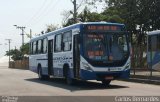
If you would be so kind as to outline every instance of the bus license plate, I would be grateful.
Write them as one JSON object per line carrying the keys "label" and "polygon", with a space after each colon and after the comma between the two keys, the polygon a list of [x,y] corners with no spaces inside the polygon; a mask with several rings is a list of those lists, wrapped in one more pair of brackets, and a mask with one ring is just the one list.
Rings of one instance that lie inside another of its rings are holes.
{"label": "bus license plate", "polygon": [[112,76],[106,76],[105,79],[107,80],[111,80],[115,78]]}

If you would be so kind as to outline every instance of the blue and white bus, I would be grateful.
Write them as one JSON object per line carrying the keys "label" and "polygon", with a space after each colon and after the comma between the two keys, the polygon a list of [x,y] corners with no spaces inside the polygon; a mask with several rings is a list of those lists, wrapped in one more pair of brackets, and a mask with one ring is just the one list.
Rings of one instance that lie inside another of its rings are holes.
{"label": "blue and white bus", "polygon": [[160,71],[160,30],[156,30],[156,31],[149,32],[147,35],[147,60],[148,64],[150,67],[151,68],[154,70]]}
{"label": "blue and white bus", "polygon": [[34,71],[34,72],[38,73],[40,79],[50,78],[50,76],[57,77],[61,77],[65,78],[68,84],[72,84],[74,79],[87,80],[93,80],[102,81],[103,85],[108,85],[113,80],[119,78],[129,78],[130,72],[130,50],[128,38],[128,34],[125,28],[124,24],[115,23],[101,22],[89,22],[83,23],[76,24],[63,28],[57,30],[40,36],[35,38],[31,39],[30,44],[30,49],[29,64],[30,70]]}

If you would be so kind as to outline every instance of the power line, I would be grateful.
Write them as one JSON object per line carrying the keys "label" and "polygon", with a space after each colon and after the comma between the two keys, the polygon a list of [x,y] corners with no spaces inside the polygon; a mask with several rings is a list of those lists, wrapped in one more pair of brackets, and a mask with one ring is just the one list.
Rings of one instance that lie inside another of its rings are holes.
{"label": "power line", "polygon": [[[50,6],[51,8],[48,7],[47,11],[46,9],[46,13],[45,11],[43,15],[39,17],[39,20],[38,18],[36,22],[32,24],[32,26],[37,24],[38,23],[43,21],[46,16],[47,18],[47,13],[48,15],[51,10],[53,11],[53,10],[56,6],[58,4],[59,0],[58,0],[53,4],[52,2]],[[44,15],[45,15],[45,16],[44,17]]]}
{"label": "power line", "polygon": [[47,3],[46,0],[44,0],[41,6],[40,5],[40,9],[36,12],[35,11],[35,15],[34,13],[29,20],[24,23],[24,25],[28,24],[30,22],[35,19],[36,16],[42,11],[46,4]]}
{"label": "power line", "polygon": [[27,26],[28,24],[31,25],[38,20],[41,16],[41,14],[42,16],[44,12],[49,8],[53,1],[54,0],[49,0],[51,1],[47,2],[48,0],[47,1],[45,0],[41,6],[41,9],[36,12],[32,17],[26,24]]}

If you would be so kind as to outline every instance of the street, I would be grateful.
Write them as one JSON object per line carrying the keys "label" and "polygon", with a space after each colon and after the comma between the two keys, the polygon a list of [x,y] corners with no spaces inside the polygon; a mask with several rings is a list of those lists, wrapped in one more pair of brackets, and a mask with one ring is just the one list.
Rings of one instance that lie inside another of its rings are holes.
{"label": "street", "polygon": [[39,80],[37,74],[32,72],[28,70],[14,69],[10,69],[6,67],[0,67],[0,96],[159,96],[160,94],[160,86],[156,85],[143,84],[139,83],[128,82],[120,81],[114,80],[116,81],[112,81],[110,86],[108,87],[104,87],[100,82],[94,81],[90,82],[92,81],[87,82],[79,81],[73,86],[66,85],[63,79],[57,79],[51,78],[50,80],[44,81]]}

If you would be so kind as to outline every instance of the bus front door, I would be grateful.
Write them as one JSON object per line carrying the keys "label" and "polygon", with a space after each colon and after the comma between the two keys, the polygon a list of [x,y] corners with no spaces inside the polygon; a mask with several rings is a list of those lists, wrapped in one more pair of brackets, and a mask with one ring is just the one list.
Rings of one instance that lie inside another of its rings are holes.
{"label": "bus front door", "polygon": [[49,40],[48,43],[48,75],[53,75],[53,40]]}
{"label": "bus front door", "polygon": [[78,35],[74,35],[74,41],[73,45],[74,43],[73,48],[73,64],[74,62],[73,67],[74,65],[73,69],[74,73],[74,78],[79,78],[80,68],[80,46],[79,39],[79,35],[77,34]]}

